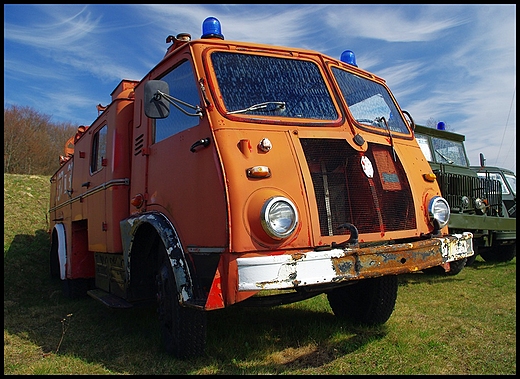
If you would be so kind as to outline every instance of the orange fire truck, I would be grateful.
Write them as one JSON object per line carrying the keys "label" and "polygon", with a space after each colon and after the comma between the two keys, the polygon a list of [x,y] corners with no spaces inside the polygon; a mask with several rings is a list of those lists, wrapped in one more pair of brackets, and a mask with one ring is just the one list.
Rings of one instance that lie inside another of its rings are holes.
{"label": "orange fire truck", "polygon": [[193,40],[187,32],[166,38],[170,45],[163,59],[140,81],[123,80],[111,94],[112,100],[89,127],[83,125],[68,143],[60,167],[51,179],[51,247],[50,251],[51,273],[62,280],[65,294],[71,297],[87,294],[111,307],[125,308],[149,301],[157,303],[162,340],[167,351],[178,358],[204,354],[207,311],[238,305],[281,305],[325,293],[334,315],[354,322],[372,325],[386,322],[395,308],[399,275],[437,266],[449,267],[450,262],[473,255],[472,233],[448,235],[449,205],[441,196],[433,173],[414,137],[414,121],[408,112],[401,110],[383,79],[358,67],[353,52],[347,49],[338,60],[310,50],[224,40],[218,19],[210,17],[203,21],[201,38]]}

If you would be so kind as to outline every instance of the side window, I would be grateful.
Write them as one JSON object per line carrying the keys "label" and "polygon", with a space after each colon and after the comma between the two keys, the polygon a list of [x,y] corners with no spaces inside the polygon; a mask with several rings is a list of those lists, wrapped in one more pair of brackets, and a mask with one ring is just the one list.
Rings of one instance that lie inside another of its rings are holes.
{"label": "side window", "polygon": [[428,141],[428,137],[419,134],[415,134],[416,140],[420,147],[426,159],[430,162],[434,161],[433,160],[430,148]]}
{"label": "side window", "polygon": [[102,169],[103,165],[103,160],[106,160],[106,151],[107,135],[107,131],[108,127],[105,124],[100,130],[96,132],[93,138],[92,150],[91,159],[91,168],[90,170],[92,174]]}
{"label": "side window", "polygon": [[[185,61],[160,79],[166,81],[169,86],[169,94],[173,97],[191,105],[199,105],[200,101],[197,84],[195,80],[191,62]],[[155,124],[154,143],[161,141],[177,133],[199,124],[200,117],[196,116],[191,116],[184,113],[171,104],[170,106],[170,113],[168,117],[164,119],[156,119]],[[193,113],[193,109],[180,106],[189,113]]]}

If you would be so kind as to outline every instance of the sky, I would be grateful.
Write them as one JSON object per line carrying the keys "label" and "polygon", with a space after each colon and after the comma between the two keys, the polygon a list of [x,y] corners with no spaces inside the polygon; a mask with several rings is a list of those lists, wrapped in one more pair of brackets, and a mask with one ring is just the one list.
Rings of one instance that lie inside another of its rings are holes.
{"label": "sky", "polygon": [[165,37],[184,32],[191,34],[192,39],[200,38],[203,19],[212,16],[220,19],[224,39],[268,44],[315,50],[337,59],[345,49],[354,51],[358,66],[384,78],[401,107],[409,112],[417,124],[430,126],[431,122],[444,121],[448,130],[466,135],[465,146],[472,165],[479,165],[479,153],[484,153],[487,165],[509,168],[516,173],[516,4],[477,5],[323,4],[151,4],[114,5],[110,4],[4,4],[4,107],[13,106],[29,107],[42,114],[51,116],[51,122],[90,125],[98,116],[96,104],[108,105],[112,92],[122,79],[141,80],[163,57],[169,44]]}

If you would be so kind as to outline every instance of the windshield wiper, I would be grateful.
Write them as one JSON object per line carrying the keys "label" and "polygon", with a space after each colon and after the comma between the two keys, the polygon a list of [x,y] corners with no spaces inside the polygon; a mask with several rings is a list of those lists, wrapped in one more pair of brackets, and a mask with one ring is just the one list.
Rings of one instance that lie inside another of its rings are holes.
{"label": "windshield wiper", "polygon": [[[285,107],[286,103],[284,102],[268,101],[270,102],[265,102],[253,105],[247,108],[238,110],[232,111],[227,112],[227,114],[235,114],[249,112],[249,111],[262,110],[272,111],[276,109],[285,109]],[[276,107],[271,107],[271,109],[267,109],[269,105],[273,105]]]}
{"label": "windshield wiper", "polygon": [[392,134],[385,117],[383,116],[379,117],[376,117],[374,121],[378,123],[383,123],[383,124],[386,128],[389,134],[390,140],[394,161],[396,161],[396,155],[393,138]]}
{"label": "windshield wiper", "polygon": [[453,164],[454,162],[454,161],[448,158],[442,154],[437,150],[434,151],[447,162],[450,164]]}

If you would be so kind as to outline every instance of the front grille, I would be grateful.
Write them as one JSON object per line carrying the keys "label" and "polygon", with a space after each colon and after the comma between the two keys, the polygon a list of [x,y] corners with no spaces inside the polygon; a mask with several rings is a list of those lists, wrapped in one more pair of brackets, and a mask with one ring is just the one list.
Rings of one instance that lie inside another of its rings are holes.
{"label": "front grille", "polygon": [[[478,213],[479,211],[475,209],[475,202],[477,198],[487,201],[487,209],[486,214],[492,216],[502,217],[502,196],[501,183],[497,180],[436,171],[437,180],[443,197],[448,201],[452,213]],[[468,199],[467,203],[463,201],[464,197]]]}
{"label": "front grille", "polygon": [[[408,181],[400,161],[394,161],[391,147],[370,144],[366,153],[355,151],[345,140],[327,139],[302,139],[301,143],[311,175],[318,209],[321,235],[326,236],[342,235],[348,232],[341,226],[347,223],[354,225],[360,234],[380,232],[382,237],[386,232],[417,228],[413,199]],[[373,165],[373,175],[370,179],[363,169],[361,160],[365,155]]]}

